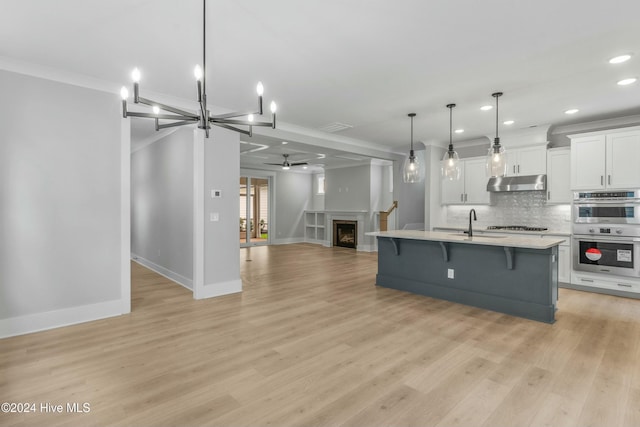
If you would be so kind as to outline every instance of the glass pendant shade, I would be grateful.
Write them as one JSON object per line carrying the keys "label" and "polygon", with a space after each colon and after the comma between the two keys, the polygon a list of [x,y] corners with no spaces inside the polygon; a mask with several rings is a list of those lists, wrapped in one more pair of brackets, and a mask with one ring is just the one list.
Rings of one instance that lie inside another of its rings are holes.
{"label": "glass pendant shade", "polygon": [[410,154],[405,160],[403,166],[403,182],[408,183],[414,183],[423,182],[425,175],[425,166],[423,161],[419,157],[415,156],[413,150],[411,150]]}
{"label": "glass pendant shade", "polygon": [[496,136],[494,140],[494,144],[488,150],[486,161],[486,173],[488,177],[502,177],[507,175],[507,162],[505,150],[501,145],[498,133],[499,128],[498,111],[498,98],[504,94],[501,92],[496,92],[491,95],[496,99]]}
{"label": "glass pendant shade", "polygon": [[454,150],[453,141],[452,111],[456,104],[451,103],[446,106],[449,110],[450,125],[449,134],[450,137],[448,150],[445,152],[441,162],[441,173],[443,178],[451,181],[460,179],[461,172],[458,153]]}
{"label": "glass pendant shade", "polygon": [[413,147],[413,118],[417,115],[414,113],[409,113],[408,116],[411,120],[411,143],[409,156],[405,160],[403,166],[403,183],[414,183],[423,182],[425,175],[425,168],[424,161],[420,157],[416,156]]}
{"label": "glass pendant shade", "polygon": [[487,155],[486,164],[486,171],[488,177],[501,177],[506,175],[507,171],[506,151],[500,144],[495,144],[490,147]]}
{"label": "glass pendant shade", "polygon": [[457,151],[448,151],[444,153],[443,158],[441,162],[441,171],[443,179],[452,180],[459,180],[461,172],[460,169],[459,157]]}

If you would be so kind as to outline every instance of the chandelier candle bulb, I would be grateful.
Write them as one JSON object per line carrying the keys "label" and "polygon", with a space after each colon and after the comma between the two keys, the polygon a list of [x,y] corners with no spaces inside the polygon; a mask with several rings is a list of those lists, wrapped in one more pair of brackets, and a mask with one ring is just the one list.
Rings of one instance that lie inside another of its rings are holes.
{"label": "chandelier candle bulb", "polygon": [[141,78],[141,74],[140,70],[136,67],[137,68],[134,68],[131,74],[132,80],[135,83],[139,83],[139,82]]}
{"label": "chandelier candle bulb", "polygon": [[200,65],[196,65],[194,69],[194,75],[197,81],[201,81],[203,76],[203,71]]}
{"label": "chandelier candle bulb", "polygon": [[275,102],[273,100],[270,105],[270,109],[272,113],[272,128],[275,129],[276,127],[276,116],[277,106]]}
{"label": "chandelier candle bulb", "polygon": [[258,82],[256,89],[256,91],[258,95],[258,114],[262,115],[263,113],[263,98],[264,88],[262,82]]}
{"label": "chandelier candle bulb", "polygon": [[123,118],[127,118],[127,99],[129,95],[127,88],[123,86],[120,91],[121,98],[122,98]]}
{"label": "chandelier candle bulb", "polygon": [[136,67],[137,68],[134,68],[131,74],[131,77],[133,81],[134,93],[134,103],[139,103],[139,82],[141,78],[141,74],[140,70]]}

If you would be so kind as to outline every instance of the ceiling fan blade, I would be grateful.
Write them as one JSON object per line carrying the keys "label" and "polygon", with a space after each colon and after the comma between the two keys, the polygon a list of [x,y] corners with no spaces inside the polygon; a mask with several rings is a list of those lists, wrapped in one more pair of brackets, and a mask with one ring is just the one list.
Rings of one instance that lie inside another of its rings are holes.
{"label": "ceiling fan blade", "polygon": [[290,163],[291,167],[292,166],[307,165],[309,163],[305,162],[297,162],[293,163]]}
{"label": "ceiling fan blade", "polygon": [[264,163],[262,164],[269,165],[283,166],[283,164],[281,163]]}

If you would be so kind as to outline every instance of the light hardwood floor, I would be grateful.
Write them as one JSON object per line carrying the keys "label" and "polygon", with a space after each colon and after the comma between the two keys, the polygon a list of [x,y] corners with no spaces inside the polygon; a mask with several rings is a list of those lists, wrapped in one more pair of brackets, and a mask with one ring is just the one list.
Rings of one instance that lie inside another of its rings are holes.
{"label": "light hardwood floor", "polygon": [[89,414],[0,414],[0,426],[61,425],[147,426],[152,425],[284,426],[640,426],[640,301],[561,289],[556,324],[550,325],[374,286],[377,256],[345,249],[302,244],[241,249],[244,293],[196,302],[189,291],[133,263],[132,314],[0,341],[0,400],[12,402],[91,403]]}

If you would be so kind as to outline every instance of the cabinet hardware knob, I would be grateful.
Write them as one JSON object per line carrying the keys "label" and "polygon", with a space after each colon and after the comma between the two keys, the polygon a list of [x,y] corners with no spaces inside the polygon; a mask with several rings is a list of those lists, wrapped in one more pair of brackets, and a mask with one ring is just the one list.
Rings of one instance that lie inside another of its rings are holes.
{"label": "cabinet hardware knob", "polygon": [[608,185],[611,185],[611,175],[608,175]]}
{"label": "cabinet hardware knob", "polygon": [[605,176],[601,175],[601,180],[600,178],[601,184],[602,186],[604,183],[604,177]]}

